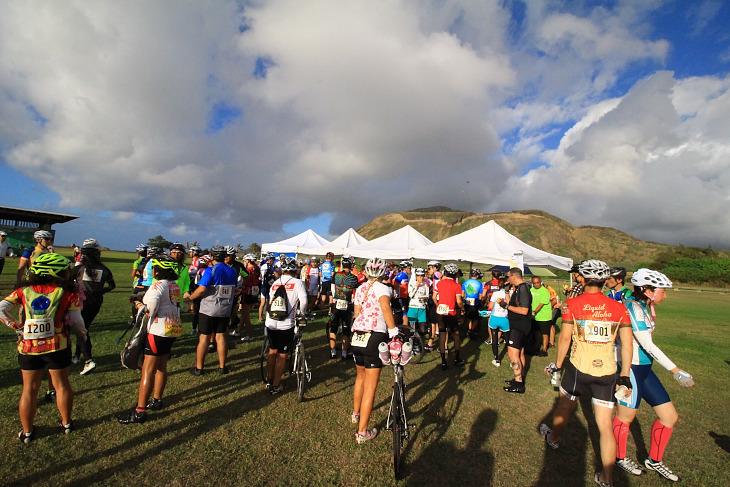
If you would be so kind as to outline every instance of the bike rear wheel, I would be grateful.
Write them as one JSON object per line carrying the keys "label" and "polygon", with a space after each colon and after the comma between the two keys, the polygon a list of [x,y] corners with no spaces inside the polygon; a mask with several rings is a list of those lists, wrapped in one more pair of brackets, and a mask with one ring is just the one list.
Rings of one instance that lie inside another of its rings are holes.
{"label": "bike rear wheel", "polygon": [[418,332],[414,332],[410,338],[412,346],[412,356],[410,362],[418,364],[423,359],[424,353],[424,343],[422,338]]}
{"label": "bike rear wheel", "polygon": [[262,382],[266,382],[268,373],[268,358],[270,346],[270,343],[268,335],[265,335],[261,350],[260,365]]}
{"label": "bike rear wheel", "polygon": [[393,435],[393,466],[396,479],[400,473],[401,452],[403,431],[404,425],[402,421],[401,409],[402,391],[400,384],[395,383],[394,388],[392,406],[392,412],[393,422],[391,426]]}
{"label": "bike rear wheel", "polygon": [[299,402],[303,402],[306,380],[307,382],[306,373],[305,353],[304,346],[300,344],[297,348],[296,353],[295,366],[294,364],[297,384],[297,397]]}

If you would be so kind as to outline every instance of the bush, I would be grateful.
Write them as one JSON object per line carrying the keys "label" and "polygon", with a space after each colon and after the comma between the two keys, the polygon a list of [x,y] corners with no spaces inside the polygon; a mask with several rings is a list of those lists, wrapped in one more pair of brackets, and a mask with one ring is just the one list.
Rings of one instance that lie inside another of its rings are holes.
{"label": "bush", "polygon": [[725,286],[730,285],[730,258],[710,258],[708,257],[696,258],[683,257],[683,258],[674,259],[661,269],[670,279],[682,282],[698,284],[708,284],[718,286]]}

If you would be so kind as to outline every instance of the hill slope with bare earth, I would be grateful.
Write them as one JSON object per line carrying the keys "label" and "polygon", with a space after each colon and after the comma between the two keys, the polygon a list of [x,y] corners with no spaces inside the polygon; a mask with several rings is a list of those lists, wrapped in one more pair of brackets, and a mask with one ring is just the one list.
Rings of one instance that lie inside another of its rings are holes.
{"label": "hill slope with bare earth", "polygon": [[546,212],[538,210],[523,210],[504,213],[482,214],[453,210],[443,207],[436,207],[397,213],[390,213],[379,216],[357,229],[358,233],[369,239],[376,238],[408,225],[435,242],[478,226],[492,220],[527,244],[547,252],[572,258],[576,262],[590,257],[600,259],[612,265],[620,265],[632,267],[650,262],[660,251],[668,249],[670,245],[644,241],[612,228],[593,226],[576,227],[565,221]]}

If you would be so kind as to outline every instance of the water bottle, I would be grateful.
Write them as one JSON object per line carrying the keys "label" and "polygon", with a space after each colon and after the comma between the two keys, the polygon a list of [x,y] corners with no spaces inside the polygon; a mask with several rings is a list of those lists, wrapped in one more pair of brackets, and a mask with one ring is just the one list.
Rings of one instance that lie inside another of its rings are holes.
{"label": "water bottle", "polygon": [[396,338],[392,339],[388,345],[390,353],[391,363],[395,365],[399,364],[403,345],[400,339],[396,337]]}
{"label": "water bottle", "polygon": [[378,346],[379,356],[384,366],[385,365],[390,365],[391,358],[389,348],[387,343],[383,342],[381,342]]}
{"label": "water bottle", "polygon": [[629,389],[625,386],[620,386],[618,390],[616,391],[614,395],[617,400],[626,402],[629,398],[625,396]]}
{"label": "water bottle", "polygon": [[551,385],[556,387],[560,385],[561,378],[560,375],[560,371],[556,371],[552,373],[551,380]]}
{"label": "water bottle", "polygon": [[400,360],[400,364],[402,365],[406,365],[412,357],[412,344],[409,342],[405,342],[402,346]]}

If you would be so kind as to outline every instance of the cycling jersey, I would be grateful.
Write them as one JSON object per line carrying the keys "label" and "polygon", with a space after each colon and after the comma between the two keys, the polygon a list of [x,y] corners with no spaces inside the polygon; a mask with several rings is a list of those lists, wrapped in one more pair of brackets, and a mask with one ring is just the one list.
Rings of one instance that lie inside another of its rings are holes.
{"label": "cycling jersey", "polygon": [[329,261],[324,261],[321,265],[321,272],[323,281],[332,281],[333,276],[335,271],[335,266],[333,262]]}
{"label": "cycling jersey", "polygon": [[298,309],[303,313],[307,309],[308,301],[307,293],[304,284],[301,280],[289,275],[284,275],[272,283],[268,297],[270,302],[280,287],[284,285],[287,295],[287,317],[283,320],[275,320],[267,313],[265,321],[265,325],[268,329],[275,330],[288,330],[294,327],[295,322],[294,318]]}
{"label": "cycling jersey", "polygon": [[464,293],[465,300],[466,306],[479,306],[480,302],[480,297],[484,288],[484,286],[482,282],[476,279],[467,279],[462,285],[462,289]]}
{"label": "cycling jersey", "polygon": [[348,271],[334,273],[334,274],[331,286],[331,290],[336,309],[343,309],[338,307],[346,303],[338,304],[339,301],[345,301],[348,305],[352,303],[352,297],[354,292],[358,285],[357,277]]}
{"label": "cycling jersey", "polygon": [[178,285],[175,281],[163,280],[156,280],[143,296],[143,303],[147,306],[150,318],[148,326],[148,333],[154,335],[164,337],[179,337],[182,333],[182,325],[180,317],[179,304],[181,295],[181,291]]}
{"label": "cycling jersey", "polygon": [[623,302],[624,301],[632,296],[632,292],[626,286],[622,286],[622,288],[618,290],[613,290],[613,289],[609,292],[608,297],[617,301]]}
{"label": "cycling jersey", "polygon": [[508,298],[504,289],[499,289],[493,292],[490,301],[494,303],[491,312],[491,317],[501,317],[508,318],[508,311],[504,308],[498,305],[499,300],[505,301],[509,299]]}
{"label": "cycling jersey", "polygon": [[239,275],[233,268],[223,263],[219,262],[205,270],[198,286],[206,287],[206,291],[201,299],[200,309],[200,313],[204,314],[211,317],[230,317],[235,290],[239,281]]}
{"label": "cycling jersey", "polygon": [[[654,344],[652,336],[655,328],[655,324],[645,303],[630,299],[624,302],[629,314],[631,322],[633,337],[633,350],[632,365],[651,365],[655,360],[669,371],[673,369],[677,366],[663,353],[661,349]],[[620,341],[617,350],[617,357],[621,357]]]}
{"label": "cycling jersey", "polygon": [[430,288],[430,281],[425,278],[419,283],[416,280],[410,281],[408,286],[409,306],[411,308],[425,309],[428,303],[428,300],[431,293]]}
{"label": "cycling jersey", "polygon": [[581,372],[596,377],[600,377],[613,374],[618,370],[614,354],[614,344],[619,328],[631,326],[629,316],[626,307],[598,292],[590,292],[567,300],[562,309],[562,319],[565,324],[572,323],[572,336],[573,342],[570,357],[572,364]]}
{"label": "cycling jersey", "polygon": [[456,316],[457,314],[457,301],[456,296],[460,296],[462,291],[461,286],[452,278],[448,277],[444,277],[434,285],[434,291],[437,295],[436,310],[437,314],[441,315]]}
{"label": "cycling jersey", "polygon": [[408,284],[411,277],[405,271],[401,271],[392,279],[392,283],[397,291],[398,295],[396,296],[399,298],[408,298]]}
{"label": "cycling jersey", "polygon": [[[532,295],[526,283],[522,282],[516,286],[510,297],[509,306],[525,308],[532,311]],[[531,313],[524,315],[508,310],[508,316],[511,330],[516,330],[526,335],[530,333],[532,322],[532,318]]]}
{"label": "cycling jersey", "polygon": [[352,326],[352,332],[378,332],[387,333],[387,326],[379,300],[383,296],[391,297],[391,288],[381,282],[375,281],[363,283],[357,290],[354,297],[354,304],[361,307],[359,313]]}
{"label": "cycling jersey", "polygon": [[487,290],[486,297],[487,301],[491,301],[491,296],[492,298],[493,293],[500,290],[500,284],[498,279],[491,279],[487,284]]}
{"label": "cycling jersey", "polygon": [[141,278],[138,285],[147,288],[151,286],[154,280],[152,270],[152,259],[150,258],[146,263],[143,270]]}

